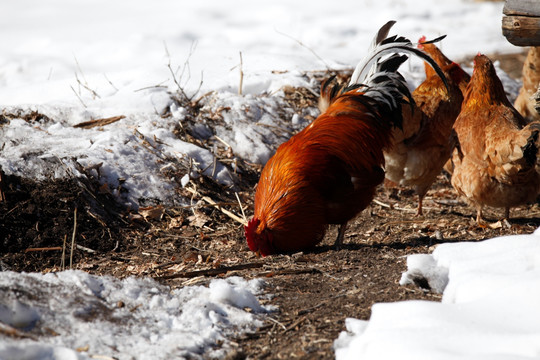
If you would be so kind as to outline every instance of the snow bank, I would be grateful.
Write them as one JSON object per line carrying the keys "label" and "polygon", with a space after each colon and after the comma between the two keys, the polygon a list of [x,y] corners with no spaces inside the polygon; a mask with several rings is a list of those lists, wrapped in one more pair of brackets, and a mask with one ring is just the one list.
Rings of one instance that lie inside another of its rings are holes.
{"label": "snow bank", "polygon": [[450,243],[439,245],[431,255],[412,255],[408,257],[408,271],[402,275],[401,284],[421,283],[431,285],[434,290],[443,291],[442,302],[412,301],[384,304],[374,304],[370,321],[346,319],[347,331],[341,333],[334,345],[337,359],[444,359],[538,359],[540,355],[540,229],[533,234],[525,235],[504,236],[476,243]]}

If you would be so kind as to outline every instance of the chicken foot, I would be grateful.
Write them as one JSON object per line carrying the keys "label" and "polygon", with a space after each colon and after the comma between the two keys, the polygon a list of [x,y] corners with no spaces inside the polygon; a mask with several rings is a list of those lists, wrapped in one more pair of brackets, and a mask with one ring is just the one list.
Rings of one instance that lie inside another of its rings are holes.
{"label": "chicken foot", "polygon": [[347,226],[347,221],[339,226],[338,233],[338,235],[334,244],[335,249],[338,250],[340,249],[342,244],[343,244],[344,237]]}

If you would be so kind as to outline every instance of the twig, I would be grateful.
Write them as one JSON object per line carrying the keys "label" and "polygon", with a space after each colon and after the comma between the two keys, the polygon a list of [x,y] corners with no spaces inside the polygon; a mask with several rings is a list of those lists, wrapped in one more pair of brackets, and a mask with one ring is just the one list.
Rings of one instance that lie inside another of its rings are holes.
{"label": "twig", "polygon": [[[88,83],[84,75],[84,72],[83,72],[79,62],[78,61],[77,57],[74,54],[74,59],[78,70],[81,74],[86,84],[88,84]],[[75,74],[77,78],[77,73],[75,73]],[[80,85],[80,82],[79,83]]]}
{"label": "twig", "polygon": [[27,339],[31,339],[35,341],[38,341],[37,337],[33,335],[27,334],[17,329],[6,324],[0,323],[0,334],[11,337],[12,338]]}
{"label": "twig", "polygon": [[79,123],[73,126],[75,128],[81,128],[88,129],[99,126],[103,126],[111,124],[120,120],[124,119],[126,117],[123,115],[119,115],[121,116],[116,116],[107,118],[97,119]]}
{"label": "twig", "polygon": [[215,176],[216,171],[217,167],[217,158],[214,154],[213,159],[212,170],[211,177],[214,178]]}
{"label": "twig", "polygon": [[65,234],[63,242],[62,252],[61,265],[62,271],[66,270],[65,269],[65,252],[66,248],[67,234]]}
{"label": "twig", "polygon": [[239,54],[240,58],[240,64],[239,68],[240,78],[239,84],[238,95],[242,96],[243,83],[243,79],[244,75],[243,70],[243,64],[242,53],[240,50]]}
{"label": "twig", "polygon": [[216,139],[228,148],[232,148],[227,142],[218,136],[217,135],[213,135],[214,138]]}
{"label": "twig", "polygon": [[138,92],[143,91],[148,89],[159,88],[167,88],[167,86],[163,85],[167,80],[164,81],[156,85],[147,86],[139,89],[134,90],[134,92]]}
{"label": "twig", "polygon": [[315,51],[304,44],[299,40],[289,35],[279,31],[280,30],[275,29],[275,31],[279,34],[284,36],[296,42],[301,46],[308,50],[309,51],[326,66],[327,70],[331,70],[330,66],[329,66],[323,58],[318,55]]}
{"label": "twig", "polygon": [[308,318],[305,315],[294,322],[285,329],[285,332],[287,332],[293,329],[305,320]]}
{"label": "twig", "polygon": [[[210,198],[206,196],[202,196],[201,199],[210,204],[213,205],[226,215],[243,225],[247,225],[247,222],[243,219],[239,217],[239,216],[228,210],[222,208],[220,205]],[[186,191],[187,190],[193,194],[194,196],[198,194],[196,190],[189,188],[186,187]]]}
{"label": "twig", "polygon": [[83,106],[85,108],[87,108],[87,106],[84,102],[80,96],[73,87],[73,86],[70,85],[70,87]]}
{"label": "twig", "polygon": [[285,332],[287,331],[287,327],[277,320],[272,318],[273,317],[268,316],[267,319],[273,322],[281,327]]}
{"label": "twig", "polygon": [[[77,73],[75,73],[75,75],[76,79],[80,86],[81,86],[85,89],[91,93],[94,99],[96,98],[100,99],[101,98],[97,92],[90,88],[87,84],[83,84],[78,77]],[[85,81],[86,83],[86,80]]]}
{"label": "twig", "polygon": [[241,209],[243,219],[246,224],[248,222],[242,205],[241,201],[237,192],[235,192],[235,195],[238,201],[239,207],[240,205],[240,211]]}
{"label": "twig", "polygon": [[89,357],[93,359],[104,360],[118,360],[117,358],[113,357],[111,357],[103,355],[89,355]]}
{"label": "twig", "polygon": [[179,278],[192,278],[200,276],[214,276],[224,274],[230,271],[258,268],[262,267],[265,264],[261,263],[245,263],[247,264],[242,264],[230,266],[225,266],[216,268],[201,270],[181,272],[174,274],[169,275],[165,275],[154,277],[154,279],[159,280],[167,280]]}
{"label": "twig", "polygon": [[80,93],[80,88],[81,86],[91,93],[94,98],[101,98],[98,93],[89,87],[87,79],[85,77],[81,67],[76,56],[74,56],[78,71],[79,71],[84,81],[84,83],[80,81],[77,72],[75,72],[75,76],[78,83],[80,87],[79,86],[79,91]]}
{"label": "twig", "polygon": [[[197,41],[193,40],[190,47],[189,53],[185,61],[184,62],[180,76],[180,80],[182,79],[187,69],[188,73],[188,76],[186,80],[187,83],[191,78],[191,75],[190,70],[191,72],[190,62],[189,62],[197,46]],[[187,99],[191,100],[191,97]]]}
{"label": "twig", "polygon": [[393,206],[382,202],[376,199],[371,200],[376,204],[381,206],[387,208],[393,209]]}
{"label": "twig", "polygon": [[398,207],[384,203],[376,199],[373,199],[373,202],[383,207],[388,208],[394,210],[402,211],[407,212],[415,212],[418,210],[414,209],[411,209]]}
{"label": "twig", "polygon": [[436,203],[442,205],[450,206],[459,205],[464,205],[464,204],[461,200],[457,199],[441,199],[437,200],[432,200]]}
{"label": "twig", "polygon": [[76,247],[78,249],[91,253],[95,253],[96,251],[87,247],[85,247],[81,245],[77,244]]}
{"label": "twig", "polygon": [[[111,251],[111,252],[115,252],[117,249],[119,245],[119,240],[117,240],[115,246]],[[109,228],[107,228],[107,229],[109,233],[110,238],[112,238]]]}
{"label": "twig", "polygon": [[154,269],[158,270],[170,267],[176,265],[180,264],[180,263],[184,262],[184,259],[180,259],[178,260],[172,261],[158,265],[154,268]]}
{"label": "twig", "polygon": [[328,300],[321,302],[320,303],[316,305],[306,309],[300,310],[296,313],[299,315],[301,315],[309,313],[318,308],[326,304]]}
{"label": "twig", "polygon": [[47,247],[33,248],[29,248],[25,249],[25,253],[32,252],[38,252],[53,251],[57,251],[62,250],[62,247],[58,247],[60,246],[56,247]]}
{"label": "twig", "polygon": [[263,272],[258,275],[259,276],[271,277],[279,275],[290,275],[303,274],[318,273],[322,273],[319,269],[313,268],[308,268],[306,269],[284,269],[275,271],[271,271]]}
{"label": "twig", "polygon": [[105,78],[112,87],[118,92],[119,90],[112,82],[107,76],[106,74],[103,74]]}
{"label": "twig", "polygon": [[179,82],[176,78],[176,76],[173,70],[172,69],[170,62],[167,65],[170,71],[173,78],[174,83],[177,85],[179,91],[183,97],[185,99],[189,101],[189,98],[182,87]]}
{"label": "twig", "polygon": [[201,80],[198,88],[193,95],[189,97],[181,84],[183,77],[187,70],[188,77],[185,81],[186,84],[191,78],[189,61],[195,50],[197,43],[196,41],[193,41],[191,45],[189,53],[182,67],[182,70],[178,78],[176,72],[172,69],[170,53],[169,53],[166,42],[165,44],[164,42],[165,50],[169,60],[167,66],[173,78],[174,83],[177,85],[179,93],[183,98],[183,100],[192,101],[193,97],[199,92],[202,86],[203,82],[203,74],[201,71]]}
{"label": "twig", "polygon": [[188,205],[178,206],[175,208],[180,209],[190,209],[196,207],[196,208],[201,207],[206,207],[225,206],[238,206],[238,203],[236,202],[217,202],[214,204],[197,204],[199,203]]}
{"label": "twig", "polygon": [[75,242],[77,223],[77,205],[74,210],[74,226],[73,230],[71,246],[70,259],[70,269],[72,269],[72,265],[73,255],[75,246]]}

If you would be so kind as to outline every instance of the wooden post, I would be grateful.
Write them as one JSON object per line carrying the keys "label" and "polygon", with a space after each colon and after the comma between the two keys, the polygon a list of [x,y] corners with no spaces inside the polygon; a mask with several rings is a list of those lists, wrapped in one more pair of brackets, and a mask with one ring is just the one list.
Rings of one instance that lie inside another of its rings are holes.
{"label": "wooden post", "polygon": [[503,34],[509,42],[517,46],[540,46],[540,0],[507,0],[503,9],[502,28]]}

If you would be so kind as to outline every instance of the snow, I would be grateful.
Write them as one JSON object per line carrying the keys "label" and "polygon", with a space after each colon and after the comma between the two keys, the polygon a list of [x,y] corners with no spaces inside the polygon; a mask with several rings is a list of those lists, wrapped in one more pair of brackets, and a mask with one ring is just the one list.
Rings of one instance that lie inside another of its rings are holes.
{"label": "snow", "polygon": [[[174,187],[187,185],[199,170],[226,185],[235,183],[231,168],[217,161],[211,151],[183,141],[174,134],[175,127],[186,123],[187,110],[176,101],[180,87],[193,100],[199,99],[202,110],[221,114],[222,120],[214,127],[200,121],[191,130],[203,139],[215,136],[231,146],[234,157],[264,164],[291,132],[303,128],[318,111],[312,108],[299,115],[284,101],[283,86],[304,86],[317,94],[318,90],[305,72],[353,68],[366,52],[376,30],[390,19],[398,20],[393,31],[414,40],[425,34],[429,39],[447,33],[441,45],[447,56],[458,61],[478,53],[520,52],[501,35],[502,2],[478,2],[467,0],[374,0],[331,2],[277,0],[265,3],[244,0],[228,1],[115,1],[20,0],[2,3],[0,70],[0,166],[5,173],[40,179],[79,175],[82,167],[94,173],[121,200],[135,208],[150,201],[177,204],[185,200],[176,197]],[[0,271],[0,359],[85,359],[92,355],[145,359],[198,356],[204,353],[221,358],[230,346],[233,335],[256,328],[268,310],[260,305],[261,281],[235,278],[212,281],[209,286],[171,289],[146,278],[121,280],[71,271],[49,274],[20,274]],[[432,255],[408,257],[409,269],[403,280],[422,277],[433,289],[443,292],[443,303],[417,301],[375,305],[370,321],[346,320],[347,329],[335,343],[337,358],[514,359],[540,357],[539,271],[538,238],[534,235],[490,240],[474,244],[441,244]],[[413,88],[423,79],[423,64],[413,59],[401,69]],[[89,129],[73,127],[82,122],[125,115],[117,122]],[[192,158],[194,170],[170,179],[166,170]],[[515,97],[520,84],[499,72],[510,95]],[[3,335],[12,329],[29,337]],[[241,70],[243,74],[242,96],[238,94]],[[32,121],[31,112],[46,115]],[[127,193],[118,191],[120,182]]]}
{"label": "snow", "polygon": [[394,359],[398,357],[406,359],[537,359],[540,355],[540,240],[540,229],[533,234],[504,236],[475,243],[449,243],[438,245],[432,254],[410,255],[407,259],[408,270],[402,275],[400,285],[415,284],[420,279],[443,294],[441,302],[409,301],[385,304],[374,304],[369,322],[350,318],[346,320],[347,331],[342,332],[334,344],[337,359]]}
{"label": "snow", "polygon": [[88,359],[94,356],[106,356],[121,359],[144,359],[197,358],[203,355],[210,357],[223,357],[231,347],[228,337],[255,330],[262,325],[261,315],[270,311],[273,307],[263,307],[255,295],[261,293],[264,283],[260,280],[246,280],[236,277],[214,280],[207,286],[189,286],[178,289],[171,289],[150,279],[127,278],[122,280],[106,276],[93,276],[81,271],[65,271],[53,274],[22,274],[11,272],[2,272],[0,278],[0,288],[4,289],[0,303],[0,325],[26,334],[23,339],[16,341],[0,338],[0,358],[5,360],[14,359]]}

